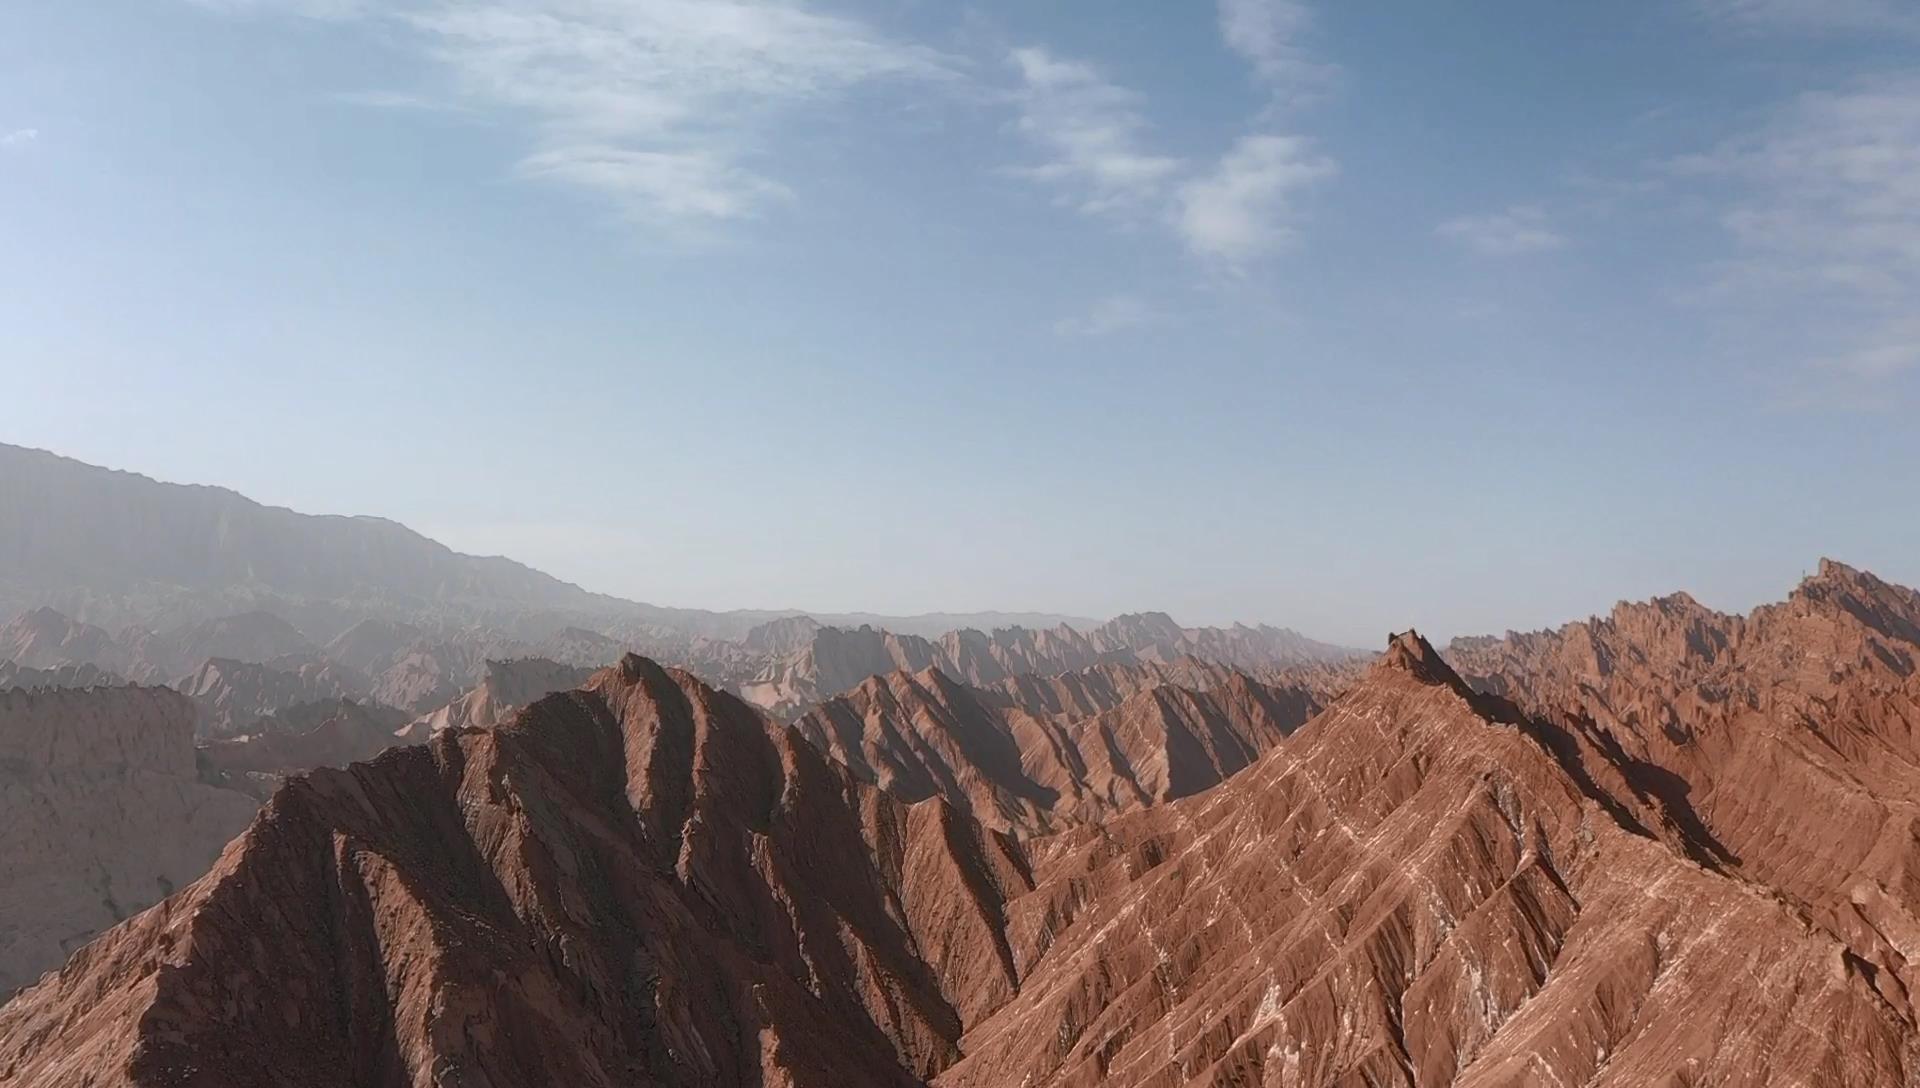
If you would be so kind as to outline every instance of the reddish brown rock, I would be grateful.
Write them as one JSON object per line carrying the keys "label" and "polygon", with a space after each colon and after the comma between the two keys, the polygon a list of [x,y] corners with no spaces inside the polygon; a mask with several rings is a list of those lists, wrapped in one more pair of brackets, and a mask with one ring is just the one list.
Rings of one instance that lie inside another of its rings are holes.
{"label": "reddish brown rock", "polygon": [[630,657],[576,693],[546,698],[500,729],[455,731],[343,772],[319,772],[288,783],[199,883],[87,947],[56,977],[0,1008],[0,1082],[25,1085],[700,1084],[910,1085],[953,1062],[963,1025],[1011,995],[1013,979],[997,904],[1027,884],[1017,848],[936,801],[910,806],[858,782],[785,729],[770,729],[752,710],[682,674]]}
{"label": "reddish brown rock", "polygon": [[1214,791],[1032,844],[1037,889],[1008,905],[1009,939],[1022,984],[1016,1000],[968,1030],[964,1059],[937,1079],[942,1088],[1013,1085],[1394,1085],[1904,1084],[1913,1060],[1914,1027],[1837,938],[1763,890],[1702,868],[1627,823],[1658,820],[1606,766],[1569,770],[1588,754],[1469,691],[1418,636],[1402,636],[1368,678],[1248,771]]}
{"label": "reddish brown rock", "polygon": [[1827,559],[1785,600],[1740,617],[1713,612],[1684,594],[1616,607],[1610,615],[1548,632],[1455,642],[1449,653],[1478,686],[1502,693],[1591,746],[1622,768],[1633,790],[1670,814],[1685,848],[1700,862],[1765,887],[1844,940],[1850,955],[1866,963],[1886,999],[1907,1011],[1920,978],[1920,669],[1920,594]]}
{"label": "reddish brown rock", "polygon": [[522,707],[550,694],[574,689],[586,681],[594,670],[538,658],[520,658],[509,660],[488,660],[480,683],[456,699],[415,721],[413,731],[423,736],[446,728],[491,727],[507,720]]}
{"label": "reddish brown rock", "polygon": [[424,743],[431,732],[421,723],[409,723],[403,713],[389,708],[342,699],[335,702],[298,705],[255,721],[245,734],[202,742],[195,751],[202,780],[242,791],[265,801],[286,777],[322,767],[339,767],[373,758],[395,745]]}
{"label": "reddish brown rock", "polygon": [[[1213,786],[1276,744],[1319,709],[1320,703],[1304,689],[1268,686],[1227,668],[1184,659],[1175,667],[1110,665],[1046,678],[1022,676],[984,690],[963,685],[935,669],[878,676],[801,716],[794,725],[811,743],[872,781],[910,800],[939,796],[991,825],[1033,834],[1097,820],[1127,808],[1182,797]],[[1174,675],[1194,685],[1190,688],[1168,679]]]}
{"label": "reddish brown rock", "polygon": [[[0,1008],[0,1085],[533,1084],[1084,1086],[1905,1086],[1920,1076],[1909,952],[1920,956],[1914,877],[1920,596],[1831,563],[1783,603],[1731,618],[1674,597],[1549,634],[1457,643],[1465,680],[1418,635],[1404,635],[1324,710],[1220,784],[1182,797],[1183,766],[1224,775],[1240,722],[1273,715],[1271,686],[1194,662],[1103,663],[1071,676],[962,685],[937,672],[906,672],[867,682],[801,724],[858,772],[688,675],[633,658],[491,730],[454,730],[360,766],[293,779],[202,881],[88,945],[61,972]],[[1058,832],[1019,840],[987,829],[967,808],[1012,827],[1047,817]],[[1127,784],[1155,804],[1114,803],[1093,783]],[[1097,823],[1061,819],[1076,803],[1101,812]]]}

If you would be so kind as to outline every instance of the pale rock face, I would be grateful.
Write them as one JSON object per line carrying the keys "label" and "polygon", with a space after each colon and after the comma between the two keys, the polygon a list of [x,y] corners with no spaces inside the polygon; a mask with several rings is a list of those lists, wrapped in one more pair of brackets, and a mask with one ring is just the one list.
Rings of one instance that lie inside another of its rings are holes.
{"label": "pale rock face", "polygon": [[243,732],[260,718],[297,704],[366,698],[370,685],[367,679],[329,661],[315,657],[293,657],[262,664],[219,658],[208,659],[194,672],[173,685],[194,700],[200,711],[199,735],[210,738],[230,737]]}
{"label": "pale rock face", "polygon": [[1050,629],[1003,628],[990,633],[965,629],[952,631],[935,640],[865,627],[857,629],[819,628],[803,647],[779,657],[737,687],[744,698],[783,718],[855,687],[867,678],[896,671],[917,672],[931,667],[962,683],[977,686],[999,685],[1027,675],[1050,675],[1110,665],[1169,665],[1188,659],[1250,671],[1314,664],[1332,666],[1365,655],[1307,639],[1291,631],[1271,627],[1183,628],[1162,613],[1123,616],[1084,632],[1065,625]]}
{"label": "pale rock face", "polygon": [[489,728],[507,721],[519,709],[548,695],[578,688],[592,675],[594,670],[538,658],[521,658],[502,661],[488,661],[480,684],[455,700],[414,722],[409,730],[422,738],[440,730],[470,727]]}
{"label": "pale rock face", "polygon": [[201,784],[197,776],[193,743],[194,707],[185,697],[163,688],[124,687],[71,690],[0,692],[0,870],[0,995],[32,982],[98,933],[196,880],[252,816],[257,803],[242,794]]}
{"label": "pale rock face", "polygon": [[1187,659],[1168,665],[1106,665],[1050,677],[1018,676],[986,688],[969,688],[933,668],[872,678],[796,719],[795,728],[813,744],[868,779],[910,800],[939,796],[988,825],[1031,835],[1096,821],[1133,807],[1166,801],[1208,789],[1243,768],[1319,711],[1325,700],[1298,684],[1269,685],[1227,668]]}

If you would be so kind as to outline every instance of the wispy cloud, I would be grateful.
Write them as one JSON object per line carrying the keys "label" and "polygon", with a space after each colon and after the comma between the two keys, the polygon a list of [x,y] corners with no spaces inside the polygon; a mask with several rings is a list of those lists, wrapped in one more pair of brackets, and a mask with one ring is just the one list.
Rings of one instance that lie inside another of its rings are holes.
{"label": "wispy cloud", "polygon": [[1798,332],[1818,342],[1812,360],[1821,371],[1865,381],[1882,380],[1920,365],[1915,336],[1920,333],[1920,78],[1909,76],[1860,82],[1843,90],[1805,94],[1791,101],[1753,132],[1669,165],[1674,176],[1710,187],[1734,252],[1723,268],[1717,293],[1722,300],[1764,302],[1767,313],[1793,312]]}
{"label": "wispy cloud", "polygon": [[1463,215],[1443,221],[1435,230],[1439,236],[1458,243],[1477,254],[1497,257],[1526,255],[1559,248],[1565,244],[1565,237],[1552,228],[1545,210],[1535,205],[1517,205],[1498,212]]}
{"label": "wispy cloud", "polygon": [[1039,164],[1017,168],[1011,172],[1053,187],[1063,202],[1091,214],[1136,211],[1157,199],[1170,179],[1184,168],[1180,159],[1146,152],[1140,144],[1148,124],[1138,111],[1139,96],[1106,80],[1091,64],[1057,57],[1041,47],[1013,49],[1010,60],[1020,76],[1017,128],[1045,157]]}
{"label": "wispy cloud", "polygon": [[1153,325],[1164,319],[1164,315],[1151,303],[1135,295],[1127,294],[1115,294],[1098,300],[1083,314],[1061,320],[1054,326],[1057,334],[1070,337],[1100,337]]}
{"label": "wispy cloud", "polygon": [[0,148],[22,148],[38,141],[40,134],[38,129],[32,128],[22,128],[0,136]]}
{"label": "wispy cloud", "polygon": [[278,10],[295,16],[376,21],[438,68],[445,96],[363,92],[364,104],[416,106],[433,101],[514,118],[528,127],[533,144],[517,173],[578,187],[611,199],[631,218],[659,222],[713,222],[750,217],[792,194],[790,186],[747,165],[767,158],[767,130],[779,119],[862,86],[887,81],[948,81],[957,62],[927,47],[893,40],[859,20],[820,12],[797,0],[482,0],[458,4],[439,0],[396,0],[377,8],[355,0],[195,0],[230,13]]}
{"label": "wispy cloud", "polygon": [[1218,17],[1222,38],[1227,47],[1247,60],[1259,77],[1283,89],[1304,93],[1327,83],[1335,75],[1335,67],[1317,59],[1302,43],[1314,21],[1309,7],[1298,0],[1218,0]]}
{"label": "wispy cloud", "polygon": [[469,108],[447,97],[439,97],[413,92],[385,90],[365,90],[334,93],[329,96],[334,102],[377,109],[466,115],[473,112]]}
{"label": "wispy cloud", "polygon": [[611,145],[572,143],[530,155],[519,165],[522,176],[560,182],[604,194],[635,219],[671,225],[682,222],[710,222],[742,219],[754,216],[771,203],[792,199],[793,193],[784,185],[736,166],[727,155],[696,148],[672,151],[635,150]]}
{"label": "wispy cloud", "polygon": [[1294,237],[1294,195],[1300,190],[1337,174],[1335,162],[1316,152],[1301,137],[1254,135],[1244,137],[1209,171],[1188,181],[1180,190],[1175,216],[1177,231],[1192,253],[1235,264],[1264,256],[1284,247]]}
{"label": "wispy cloud", "polygon": [[[1295,198],[1301,190],[1337,174],[1336,164],[1302,137],[1264,132],[1245,135],[1210,166],[1155,152],[1146,145],[1151,129],[1142,112],[1143,97],[1109,80],[1095,66],[1038,48],[1015,49],[1010,58],[1020,77],[1018,129],[1048,155],[1044,162],[1010,171],[1054,189],[1061,201],[1084,212],[1139,220],[1150,210],[1192,254],[1213,262],[1238,266],[1276,252],[1293,239],[1297,217]],[[1222,5],[1222,33],[1264,73],[1292,65],[1293,50],[1279,41],[1293,5],[1233,0]]]}
{"label": "wispy cloud", "polygon": [[1920,10],[1909,0],[1693,0],[1703,14],[1731,25],[1752,30],[1796,32],[1892,32],[1920,35]]}
{"label": "wispy cloud", "polygon": [[286,15],[325,20],[345,20],[361,17],[375,9],[372,0],[188,0],[197,6],[225,14],[259,16]]}

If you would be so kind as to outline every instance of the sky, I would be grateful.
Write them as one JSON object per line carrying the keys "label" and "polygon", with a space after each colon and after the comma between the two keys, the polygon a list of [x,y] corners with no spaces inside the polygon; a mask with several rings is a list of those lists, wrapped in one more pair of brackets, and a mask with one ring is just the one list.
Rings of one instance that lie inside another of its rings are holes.
{"label": "sky", "polygon": [[1606,4],[1055,0],[968,4],[898,0],[19,0],[0,19],[0,439],[313,512],[390,516],[464,551],[506,554],[588,587],[665,605],[882,611],[1041,609],[1095,617],[1154,607],[1187,622],[1266,621],[1366,647],[1411,624],[1437,636],[1542,627],[1678,588],[1729,610],[1781,597],[1824,554],[1920,584],[1920,6],[1904,0],[1623,0]]}

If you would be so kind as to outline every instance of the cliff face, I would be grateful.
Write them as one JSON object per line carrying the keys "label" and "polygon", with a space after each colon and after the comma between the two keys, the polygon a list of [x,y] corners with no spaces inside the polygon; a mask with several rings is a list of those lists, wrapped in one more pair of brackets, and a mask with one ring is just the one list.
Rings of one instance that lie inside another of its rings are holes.
{"label": "cliff face", "polygon": [[689,677],[631,657],[578,692],[544,699],[498,730],[450,732],[343,772],[322,771],[289,783],[199,883],[92,944],[56,978],[0,1008],[0,1079],[27,1084],[500,1084],[912,1084],[954,1061],[963,1025],[1011,995],[1014,983],[997,904],[1027,884],[1017,848],[939,803],[908,805],[856,781],[793,735]]}
{"label": "cliff face", "polygon": [[368,694],[368,681],[345,668],[320,658],[279,658],[267,665],[220,658],[208,659],[196,670],[173,685],[194,701],[200,711],[200,732],[207,737],[230,737],[246,731],[261,718],[300,704],[363,698]]}
{"label": "cliff face", "polygon": [[1554,631],[1461,642],[1450,652],[1476,686],[1501,693],[1628,768],[1632,786],[1668,813],[1697,861],[1772,890],[1845,941],[1850,954],[1871,967],[1888,1001],[1907,1011],[1920,976],[1920,725],[1920,595],[1841,564],[1823,560],[1818,571],[1783,601],[1739,617],[1713,612],[1684,594],[1615,608],[1611,614]]}
{"label": "cliff face", "polygon": [[[365,764],[291,779],[203,879],[89,944],[60,972],[0,1007],[0,1085],[280,1085],[394,1084],[1140,1086],[1899,1086],[1920,1077],[1912,953],[1920,947],[1920,595],[1832,563],[1781,603],[1731,618],[1673,596],[1550,633],[1456,643],[1463,676],[1416,634],[1403,635],[1303,726],[1332,673],[1291,690],[1187,658],[971,686],[927,669],[870,680],[787,729],[683,673],[633,657],[488,729],[453,729]],[[7,768],[89,768],[146,735],[75,748],[44,723],[16,730]],[[987,823],[1050,833],[1015,839]]]}
{"label": "cliff face", "polygon": [[867,678],[899,670],[914,672],[931,667],[962,683],[983,687],[1011,683],[1025,676],[1047,676],[1108,666],[1176,666],[1195,661],[1249,672],[1305,665],[1332,666],[1359,656],[1348,650],[1310,640],[1293,632],[1272,627],[1183,628],[1162,613],[1125,615],[1084,632],[1068,626],[1040,630],[1005,628],[989,633],[965,629],[952,631],[935,640],[864,627],[858,629],[818,628],[805,645],[766,664],[756,676],[738,685],[743,697],[779,716],[790,715],[853,688]]}
{"label": "cliff face", "polygon": [[1904,1085],[1913,1066],[1913,1021],[1878,992],[1873,973],[1838,940],[1765,891],[1693,864],[1656,804],[1642,802],[1607,757],[1472,694],[1422,641],[1405,636],[1365,680],[1255,766],[1214,791],[1032,844],[1036,889],[1008,905],[1008,938],[1022,981],[1018,998],[968,1030],[964,1059],[937,1079],[942,1088],[995,1088],[1002,1085],[1650,1085]]}
{"label": "cliff face", "polygon": [[1177,667],[1111,665],[1045,678],[1023,676],[983,690],[967,686],[934,669],[874,677],[796,719],[795,726],[808,741],[869,779],[910,800],[939,796],[990,825],[1034,835],[1101,819],[1131,807],[1187,796],[1217,784],[1276,744],[1320,709],[1320,699],[1302,687],[1266,685],[1227,668],[1185,660]]}
{"label": "cliff face", "polygon": [[577,688],[591,676],[594,670],[538,658],[519,658],[510,660],[489,660],[485,665],[485,675],[476,687],[415,722],[412,731],[422,736],[448,728],[491,727],[506,721],[521,708],[548,695]]}
{"label": "cliff face", "polygon": [[257,804],[243,794],[204,785],[197,778],[193,735],[194,705],[178,693],[159,688],[119,687],[86,690],[0,691],[0,867],[7,875],[0,883],[0,996],[32,981],[102,930],[142,910],[203,874],[225,843],[245,827]]}

